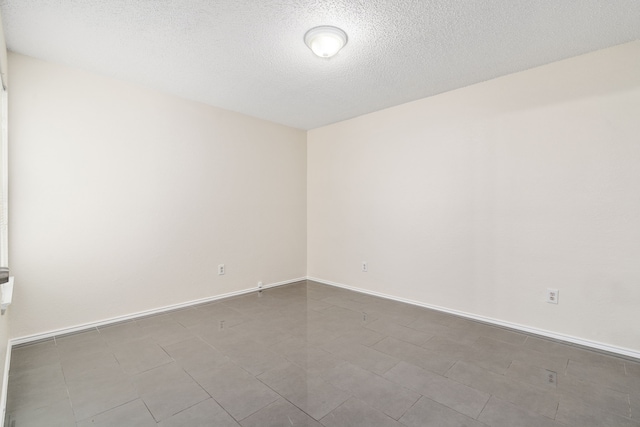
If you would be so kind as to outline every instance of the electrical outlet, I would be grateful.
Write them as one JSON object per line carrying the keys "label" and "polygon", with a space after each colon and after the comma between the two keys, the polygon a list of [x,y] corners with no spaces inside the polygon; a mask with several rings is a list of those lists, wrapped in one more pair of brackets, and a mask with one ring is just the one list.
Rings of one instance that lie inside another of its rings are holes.
{"label": "electrical outlet", "polygon": [[225,265],[223,264],[219,264],[218,267],[218,275],[224,275],[225,273]]}
{"label": "electrical outlet", "polygon": [[362,265],[362,272],[368,272],[368,267],[367,262],[364,262],[363,260]]}
{"label": "electrical outlet", "polygon": [[557,289],[548,288],[547,290],[546,297],[546,302],[554,304],[558,304],[559,294],[559,290]]}

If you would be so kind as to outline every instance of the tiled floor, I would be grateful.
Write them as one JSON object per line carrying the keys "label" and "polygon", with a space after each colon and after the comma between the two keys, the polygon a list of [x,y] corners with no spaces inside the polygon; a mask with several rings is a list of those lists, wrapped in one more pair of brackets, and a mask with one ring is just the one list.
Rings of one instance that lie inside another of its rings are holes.
{"label": "tiled floor", "polygon": [[486,426],[529,427],[546,426],[640,426],[640,363],[625,360],[432,311],[311,282],[299,283],[51,340],[13,349],[8,398],[8,421],[19,426],[219,426],[268,427],[301,426],[363,427]]}

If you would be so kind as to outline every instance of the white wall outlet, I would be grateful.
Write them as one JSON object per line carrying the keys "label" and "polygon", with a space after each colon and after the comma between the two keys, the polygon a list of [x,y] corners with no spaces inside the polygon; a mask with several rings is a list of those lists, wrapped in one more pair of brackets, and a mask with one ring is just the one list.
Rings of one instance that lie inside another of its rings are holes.
{"label": "white wall outlet", "polygon": [[363,260],[362,265],[362,272],[368,272],[368,267],[367,262],[364,262]]}
{"label": "white wall outlet", "polygon": [[224,275],[225,273],[225,265],[223,264],[219,264],[218,267],[218,275]]}
{"label": "white wall outlet", "polygon": [[546,297],[546,302],[554,304],[558,304],[559,294],[559,290],[557,289],[548,288],[547,290]]}
{"label": "white wall outlet", "polygon": [[262,289],[263,288],[263,284],[260,280],[257,285],[258,289]]}

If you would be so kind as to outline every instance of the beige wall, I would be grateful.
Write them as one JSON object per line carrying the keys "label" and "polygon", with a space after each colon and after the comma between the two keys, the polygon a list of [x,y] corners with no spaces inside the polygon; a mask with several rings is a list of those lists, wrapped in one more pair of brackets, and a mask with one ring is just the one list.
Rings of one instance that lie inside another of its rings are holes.
{"label": "beige wall", "polygon": [[[12,307],[12,337],[20,337],[254,287],[261,281],[268,284],[306,276],[306,133],[87,73],[11,53],[9,60],[11,83],[9,116],[10,142],[10,253],[12,273],[17,279]],[[227,275],[217,276],[216,265],[225,263]]]}
{"label": "beige wall", "polygon": [[[16,279],[11,337],[20,337],[253,287],[259,279],[267,284],[308,276],[501,321],[640,351],[640,337],[631,325],[640,324],[640,191],[640,41],[505,77],[310,131],[299,131],[19,55],[10,54],[10,195],[11,263]],[[543,302],[546,287],[560,288],[560,305]],[[218,277],[215,270],[218,263],[226,263],[227,275]],[[360,262],[368,261],[369,273],[360,272]]]}
{"label": "beige wall", "polygon": [[[640,192],[640,41],[523,72],[310,131],[308,135],[308,276],[476,315],[640,352]],[[544,292],[549,287],[560,289],[560,305],[546,304]],[[368,261],[369,273],[361,273],[361,261]]]}

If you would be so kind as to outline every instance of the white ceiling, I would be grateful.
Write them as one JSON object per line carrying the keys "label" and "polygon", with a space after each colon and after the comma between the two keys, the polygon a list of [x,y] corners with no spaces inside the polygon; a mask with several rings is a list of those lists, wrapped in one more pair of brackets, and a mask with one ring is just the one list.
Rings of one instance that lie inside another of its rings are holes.
{"label": "white ceiling", "polygon": [[[211,0],[0,0],[8,49],[12,51],[138,83],[201,102],[302,129],[310,129],[518,71],[640,38],[640,0]],[[335,25],[345,30],[350,40],[345,48],[333,59],[316,58],[302,41],[306,30],[319,25]]]}

